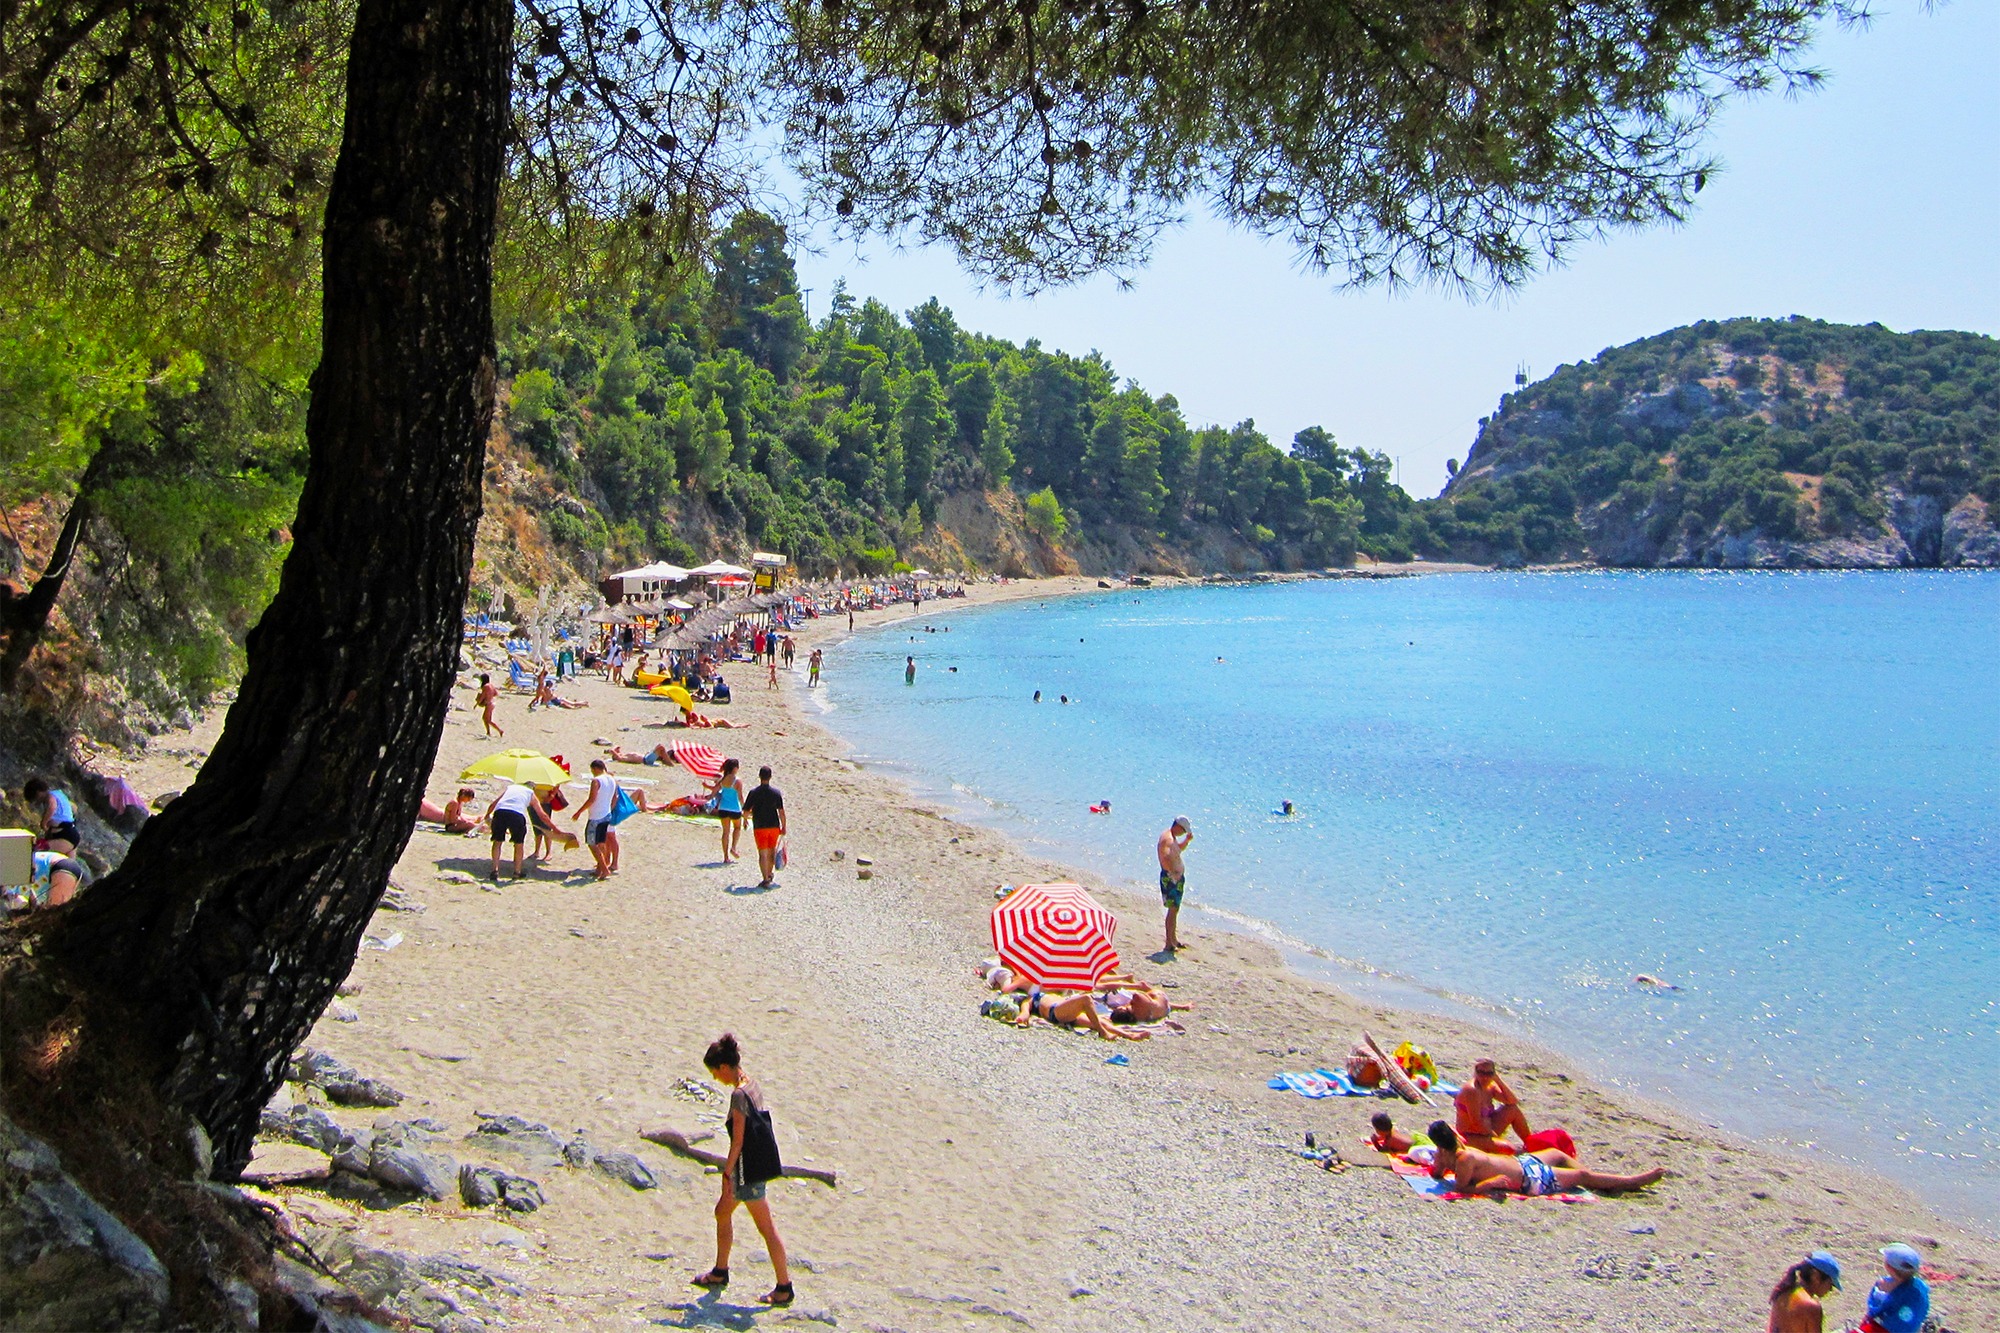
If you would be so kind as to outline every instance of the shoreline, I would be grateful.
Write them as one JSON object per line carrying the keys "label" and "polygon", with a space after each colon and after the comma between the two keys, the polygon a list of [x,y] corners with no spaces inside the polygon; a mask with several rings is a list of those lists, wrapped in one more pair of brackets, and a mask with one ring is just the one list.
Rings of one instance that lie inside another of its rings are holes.
{"label": "shoreline", "polygon": [[[1354,1005],[1377,1005],[1420,1024],[1427,1019],[1447,1020],[1533,1047],[1549,1061],[1570,1066],[1607,1063],[1604,1054],[1562,1049],[1535,1031],[1531,1019],[1485,997],[1447,987],[1432,986],[1361,959],[1346,957],[1294,934],[1281,923],[1190,898],[1182,915],[1184,926],[1191,913],[1209,925],[1275,949],[1290,974],[1307,985],[1328,987]],[[1985,1222],[1951,1213],[1876,1164],[1845,1154],[1815,1155],[1813,1142],[1803,1145],[1781,1138],[1735,1126],[1729,1111],[1699,1104],[1688,1089],[1645,1090],[1620,1084],[1612,1074],[1584,1074],[1600,1094],[1661,1118],[1683,1120],[1705,1132],[1722,1134],[1799,1166],[1832,1166],[1900,1192],[1937,1220],[1987,1241],[2000,1241],[2000,1233]],[[1121,898],[1126,914],[1160,915],[1147,885],[1135,877],[1114,877],[1063,862],[1064,876]],[[948,805],[950,817],[993,832],[1024,853],[998,816],[989,820],[953,794],[913,789],[914,798]],[[1214,576],[1161,580],[1155,587],[1242,586],[1344,577],[1306,572],[1241,578]],[[1553,566],[1503,570],[1480,566],[1429,566],[1377,577],[1406,577],[1420,574],[1622,572],[1591,566]],[[939,614],[956,607],[1000,605],[1037,596],[1032,590],[1015,596],[1003,589],[976,602],[941,602]],[[1046,595],[1066,597],[1108,591],[1079,576],[1069,580],[1041,580],[1046,584],[1072,582],[1080,586],[1049,587]],[[856,628],[881,630],[915,617],[899,606]],[[851,752],[851,743],[819,715],[807,714],[806,721],[829,732],[842,750]],[[879,767],[872,769],[907,788],[905,777]],[[1110,591],[1140,593],[1155,589],[1114,587]],[[843,628],[828,641],[836,643],[849,637]],[[1850,571],[1779,571],[1772,572],[1842,573]]]}
{"label": "shoreline", "polygon": [[[717,864],[714,826],[638,816],[626,824],[621,874],[596,886],[573,851],[525,882],[485,882],[487,843],[419,827],[395,876],[423,912],[382,912],[369,931],[400,943],[359,954],[350,1022],[324,1017],[308,1041],[407,1093],[394,1112],[329,1108],[343,1124],[434,1116],[460,1145],[481,1111],[519,1114],[645,1159],[659,1186],[642,1193],[588,1171],[536,1170],[549,1204],[525,1216],[428,1202],[377,1208],[305,1188],[273,1191],[304,1224],[401,1255],[458,1257],[506,1275],[479,1298],[511,1328],[765,1326],[798,1319],[888,1329],[1314,1328],[1400,1329],[1463,1317],[1532,1328],[1753,1327],[1771,1280],[1809,1248],[1832,1247],[1862,1275],[1880,1245],[1913,1238],[1960,1280],[1937,1285],[1936,1305],[1952,1329],[2000,1326],[2000,1246],[1936,1215],[1900,1187],[1864,1172],[1779,1153],[1598,1087],[1539,1045],[1463,1022],[1379,1005],[1296,973],[1272,943],[1210,926],[1178,962],[1145,962],[1159,932],[1158,904],[1035,855],[850,761],[848,745],[803,707],[803,662],[778,691],[740,670],[730,716],[748,727],[701,738],[776,774],[791,811],[793,860],[773,892],[754,891],[755,872]],[[1274,1071],[1338,1065],[1358,1030],[1424,1043],[1450,1071],[1493,1053],[1536,1120],[1567,1124],[1591,1166],[1630,1171],[1660,1160],[1675,1173],[1652,1192],[1580,1206],[1425,1202],[1357,1142],[1376,1108],[1418,1126],[1441,1112],[1370,1100],[1310,1101],[1263,1086]],[[1191,1010],[1184,1034],[1110,1048],[1097,1040],[981,1019],[971,963],[985,955],[993,884],[1076,877],[1118,913],[1128,958]],[[642,1126],[714,1130],[716,1101],[689,1093],[704,1045],[725,1029],[736,1032],[773,1105],[787,1161],[838,1169],[838,1189],[790,1181],[772,1187],[772,1210],[792,1255],[800,1303],[781,1316],[754,1305],[770,1274],[747,1218],[737,1220],[739,1285],[716,1298],[683,1285],[711,1259],[715,1176],[638,1140]],[[528,715],[515,694],[498,711],[507,739],[489,741],[457,693],[428,790],[438,799],[476,757],[515,744],[586,759],[600,736],[637,748],[662,739],[657,703],[588,679],[575,688],[590,709]],[[991,602],[1098,590],[1084,577],[979,586],[967,600],[860,614],[856,628]],[[1325,1174],[1295,1153],[1308,1129],[1363,1169]],[[659,796],[689,788],[674,770],[616,765]],[[807,622],[802,647],[844,636],[844,621]],[[178,761],[162,753],[133,766],[185,777]],[[1854,1282],[1829,1322],[1860,1316]],[[873,857],[873,879],[857,880],[854,857]]]}

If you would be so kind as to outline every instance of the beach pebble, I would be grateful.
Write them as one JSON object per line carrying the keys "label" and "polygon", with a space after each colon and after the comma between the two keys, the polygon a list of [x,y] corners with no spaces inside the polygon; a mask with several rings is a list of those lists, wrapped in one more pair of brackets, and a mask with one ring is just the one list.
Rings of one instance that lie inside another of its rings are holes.
{"label": "beach pebble", "polygon": [[388,1188],[419,1194],[433,1200],[443,1200],[456,1191],[459,1172],[458,1162],[449,1155],[431,1149],[437,1133],[424,1124],[383,1119],[375,1125],[367,1175]]}
{"label": "beach pebble", "polygon": [[325,1016],[337,1022],[348,1023],[359,1022],[361,1015],[352,1007],[337,1000],[330,1004],[325,1012]]}
{"label": "beach pebble", "polygon": [[538,1165],[555,1166],[564,1163],[564,1143],[547,1125],[516,1116],[479,1113],[480,1124],[465,1139],[466,1144],[479,1151],[504,1153]]}
{"label": "beach pebble", "polygon": [[1656,1234],[1656,1228],[1653,1224],[1648,1223],[1631,1226],[1627,1228],[1628,1234],[1639,1235],[1651,1235]]}
{"label": "beach pebble", "polygon": [[328,1154],[297,1143],[257,1144],[249,1164],[241,1172],[240,1180],[250,1184],[271,1185],[323,1180],[331,1175],[333,1167]]}
{"label": "beach pebble", "polygon": [[628,1152],[616,1151],[597,1154],[592,1164],[598,1171],[624,1183],[637,1190],[657,1189],[658,1180],[638,1155]]}

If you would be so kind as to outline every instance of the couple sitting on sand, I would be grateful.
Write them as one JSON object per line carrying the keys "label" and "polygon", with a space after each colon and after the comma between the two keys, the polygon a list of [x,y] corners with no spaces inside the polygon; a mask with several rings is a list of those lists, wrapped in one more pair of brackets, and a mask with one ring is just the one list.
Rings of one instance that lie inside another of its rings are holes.
{"label": "couple sitting on sand", "polygon": [[1093,991],[1044,991],[996,960],[989,960],[976,968],[989,987],[1004,996],[1018,992],[1026,997],[1017,1009],[1015,1023],[1024,1028],[1037,1016],[1055,1025],[1090,1030],[1107,1040],[1118,1039],[1145,1040],[1152,1034],[1123,1030],[1126,1025],[1155,1023],[1167,1019],[1174,1006],[1158,988],[1129,976],[1102,977]]}

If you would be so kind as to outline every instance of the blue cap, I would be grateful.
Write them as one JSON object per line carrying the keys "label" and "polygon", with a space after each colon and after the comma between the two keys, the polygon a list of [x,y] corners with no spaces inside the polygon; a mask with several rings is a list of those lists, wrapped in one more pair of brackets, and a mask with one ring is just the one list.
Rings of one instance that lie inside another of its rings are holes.
{"label": "blue cap", "polygon": [[1833,1254],[1824,1250],[1817,1250],[1807,1256],[1806,1262],[1826,1275],[1833,1283],[1835,1289],[1841,1289],[1842,1285],[1840,1264]]}
{"label": "blue cap", "polygon": [[1915,1273],[1921,1268],[1922,1258],[1920,1254],[1914,1247],[1907,1244],[1898,1243],[1883,1249],[1881,1255],[1887,1264],[1906,1273]]}

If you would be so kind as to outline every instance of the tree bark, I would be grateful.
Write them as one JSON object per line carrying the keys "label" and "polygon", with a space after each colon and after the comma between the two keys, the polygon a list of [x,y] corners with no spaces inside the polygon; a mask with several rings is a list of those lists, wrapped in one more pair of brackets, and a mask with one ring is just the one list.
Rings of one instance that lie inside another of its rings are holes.
{"label": "tree bark", "polygon": [[106,441],[96,451],[79,479],[78,488],[47,564],[31,589],[23,595],[0,603],[0,692],[10,692],[36,646],[40,644],[81,542],[82,532],[94,514],[97,497],[109,471],[112,446]]}
{"label": "tree bark", "polygon": [[343,140],[329,199],[324,242],[323,350],[308,416],[309,469],[278,594],[249,638],[247,672],[220,739],[192,787],[145,827],[120,868],[76,901],[47,933],[45,949],[82,990],[86,1040],[126,1044],[159,1091],[202,1123],[216,1147],[216,1175],[229,1177],[247,1161],[260,1109],[345,972],[411,829],[439,738],[456,666],[495,384],[491,259],[506,120],[513,9],[509,0],[361,0],[355,17]]}

